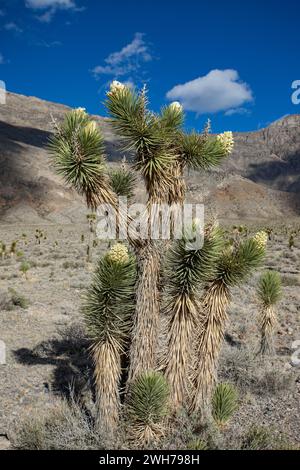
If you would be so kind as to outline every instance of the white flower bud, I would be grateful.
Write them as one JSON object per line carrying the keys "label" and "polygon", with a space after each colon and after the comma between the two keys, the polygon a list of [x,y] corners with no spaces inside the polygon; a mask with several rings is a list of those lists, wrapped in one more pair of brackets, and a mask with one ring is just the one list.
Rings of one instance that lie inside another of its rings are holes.
{"label": "white flower bud", "polygon": [[85,127],[86,130],[91,132],[95,132],[97,129],[97,123],[94,121],[90,121]]}
{"label": "white flower bud", "polygon": [[168,106],[173,110],[178,112],[182,112],[183,108],[181,104],[179,102],[175,101],[173,102]]}
{"label": "white flower bud", "polygon": [[256,233],[256,235],[252,238],[259,247],[260,248],[265,248],[266,245],[268,240],[268,236],[266,232],[264,231],[260,231]]}
{"label": "white flower bud", "polygon": [[217,138],[218,140],[222,145],[226,153],[229,154],[231,153],[234,145],[233,133],[231,131],[227,131],[223,133],[218,135]]}
{"label": "white flower bud", "polygon": [[110,95],[117,93],[124,90],[127,87],[124,84],[118,81],[115,80],[111,83],[110,88],[110,89],[107,94]]}
{"label": "white flower bud", "polygon": [[75,113],[76,112],[80,114],[83,113],[81,114],[86,114],[86,109],[82,107],[78,107],[80,108],[75,109]]}
{"label": "white flower bud", "polygon": [[118,243],[113,246],[110,249],[106,256],[106,258],[110,261],[121,264],[124,264],[129,261],[129,256],[128,249],[124,244]]}

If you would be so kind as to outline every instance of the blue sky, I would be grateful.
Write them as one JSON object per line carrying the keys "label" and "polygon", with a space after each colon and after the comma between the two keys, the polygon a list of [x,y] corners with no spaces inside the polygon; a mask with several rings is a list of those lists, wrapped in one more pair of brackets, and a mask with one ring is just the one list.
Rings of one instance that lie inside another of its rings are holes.
{"label": "blue sky", "polygon": [[287,114],[300,113],[300,107],[291,102],[292,82],[300,79],[300,54],[299,1],[254,0],[246,1],[154,0],[150,1],[134,0],[0,0],[0,80],[4,81],[8,90],[78,107],[84,107],[91,113],[105,115],[103,102],[108,84],[113,78],[140,86],[147,82],[152,107],[156,112],[161,105],[174,100],[181,102],[185,108],[187,128],[201,129],[207,118],[211,118],[213,131],[218,132],[230,129],[234,131],[255,130]]}

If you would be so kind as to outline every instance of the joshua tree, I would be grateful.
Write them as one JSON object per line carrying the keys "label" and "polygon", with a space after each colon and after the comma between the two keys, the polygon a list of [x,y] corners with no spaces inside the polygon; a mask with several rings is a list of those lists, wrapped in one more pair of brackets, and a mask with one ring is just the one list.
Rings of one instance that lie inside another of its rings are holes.
{"label": "joshua tree", "polygon": [[95,378],[97,405],[97,425],[110,433],[118,423],[120,403],[121,360],[123,355],[128,347],[128,342],[131,325],[131,319],[134,308],[134,288],[136,277],[136,270],[134,258],[129,254],[125,245],[115,244],[104,258],[100,260],[91,286],[87,293],[83,308],[86,323],[89,335],[92,341],[91,349],[95,370],[94,374]]}
{"label": "joshua tree", "polygon": [[[182,131],[183,111],[179,103],[174,103],[163,108],[159,114],[151,113],[147,107],[148,103],[145,88],[139,93],[117,82],[113,82],[107,97],[106,104],[114,130],[121,139],[124,149],[132,153],[134,169],[142,175],[148,195],[148,208],[153,210],[153,204],[163,203],[173,207],[182,206],[185,196],[184,168],[204,170],[219,164],[232,150],[233,140],[230,132],[215,136],[209,133],[209,125],[201,134],[194,132],[187,134]],[[113,209],[118,220],[124,219],[129,228],[132,219],[118,210],[117,194],[131,194],[128,189],[132,182],[131,176],[120,189],[120,175],[110,177],[105,164],[103,140],[99,129],[82,108],[68,114],[61,125],[56,125],[56,130],[50,144],[50,149],[54,165],[66,182],[84,196],[89,209],[95,211],[100,204],[109,204]],[[217,259],[219,242],[216,230],[211,227],[206,229],[203,248],[190,253],[184,248],[185,240],[179,247],[184,275],[184,292],[180,291],[180,265],[177,272],[178,284],[170,282],[168,292],[176,294],[176,302],[170,302],[167,308],[169,320],[168,344],[169,350],[166,358],[165,369],[166,375],[170,381],[175,380],[171,387],[171,401],[175,397],[176,406],[182,404],[184,393],[183,382],[187,369],[190,352],[188,334],[193,325],[196,312],[199,308],[196,293],[196,285],[213,274],[213,266]],[[141,373],[156,368],[156,351],[158,335],[160,303],[160,286],[161,256],[157,244],[150,239],[129,231],[128,239],[136,255],[137,271],[137,280],[135,290],[135,311],[133,317],[130,352],[129,383]],[[176,364],[178,351],[176,347],[177,335],[180,339],[180,346],[187,347],[180,357],[181,363],[178,368]],[[99,303],[99,311],[103,308],[103,304]]]}
{"label": "joshua tree", "polygon": [[1,246],[1,257],[3,261],[6,255],[6,245],[2,242],[0,242]]}
{"label": "joshua tree", "polygon": [[28,279],[28,274],[27,274],[30,269],[30,263],[24,260],[21,264],[19,270],[20,268],[20,270],[24,276],[27,281]]}
{"label": "joshua tree", "polygon": [[292,232],[289,237],[289,249],[292,250],[293,250],[293,249],[295,245],[295,240],[294,235]]}
{"label": "joshua tree", "polygon": [[262,274],[259,281],[257,293],[261,307],[259,317],[259,322],[261,333],[261,340],[259,353],[263,355],[274,353],[274,346],[273,341],[274,331],[277,324],[277,320],[275,311],[275,307],[282,295],[281,286],[281,279],[279,273],[274,271],[269,270]]}
{"label": "joshua tree", "polygon": [[[115,82],[110,90],[106,104],[116,133],[121,137],[125,149],[134,151],[134,168],[142,174],[148,194],[148,207],[153,208],[153,204],[162,203],[172,206],[179,206],[183,204],[185,196],[184,169],[188,167],[199,170],[204,170],[219,164],[232,150],[233,142],[231,132],[216,136],[209,135],[209,125],[202,134],[196,133],[187,134],[182,131],[183,117],[183,111],[181,105],[176,102],[162,109],[160,114],[156,115],[147,109],[147,98],[145,89],[139,94],[121,84]],[[160,293],[159,292],[160,256],[157,247],[152,241],[148,241],[137,253],[137,258],[139,269],[139,280],[136,293],[136,311],[134,321],[130,359],[129,379],[133,379],[140,371],[150,370],[155,367],[155,354],[158,334]],[[186,327],[185,322],[181,323],[181,315],[174,316],[179,320],[172,330],[177,335],[176,328],[182,329]],[[170,332],[170,342],[177,341]]]}
{"label": "joshua tree", "polygon": [[210,407],[212,389],[216,381],[217,366],[220,351],[225,332],[227,320],[227,310],[231,300],[231,289],[233,286],[240,285],[246,280],[254,269],[260,266],[265,254],[265,247],[267,240],[267,234],[264,232],[258,232],[254,238],[241,242],[236,246],[226,246],[217,265],[216,273],[207,285],[202,300],[203,310],[200,317],[196,347],[195,378],[194,376],[195,391],[192,402],[191,409],[198,412]]}
{"label": "joshua tree", "polygon": [[11,243],[10,252],[11,257],[15,256],[16,252],[17,245],[17,241],[14,241]]}

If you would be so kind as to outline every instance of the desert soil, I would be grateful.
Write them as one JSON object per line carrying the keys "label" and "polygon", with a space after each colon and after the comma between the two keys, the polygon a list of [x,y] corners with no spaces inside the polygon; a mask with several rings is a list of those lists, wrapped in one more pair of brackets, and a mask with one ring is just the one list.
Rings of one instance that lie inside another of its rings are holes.
{"label": "desert soil", "polygon": [[[25,413],[38,409],[42,412],[56,400],[66,394],[69,386],[76,379],[88,380],[85,371],[81,369],[81,350],[69,337],[81,322],[80,304],[85,288],[89,285],[96,260],[108,244],[95,247],[92,252],[92,263],[86,262],[86,242],[90,233],[86,225],[52,225],[40,226],[0,225],[0,239],[8,248],[13,240],[18,240],[17,249],[19,256],[0,258],[0,296],[5,297],[11,288],[30,302],[26,308],[15,306],[10,309],[3,308],[4,301],[0,302],[0,339],[6,343],[6,365],[0,365],[0,435],[9,437],[15,422],[19,421]],[[258,274],[243,287],[234,290],[226,341],[223,347],[219,378],[236,382],[240,391],[240,408],[231,426],[234,433],[247,428],[253,423],[270,426],[279,432],[283,431],[288,438],[300,443],[300,367],[291,366],[292,343],[300,338],[300,235],[296,240],[296,247],[290,251],[288,245],[288,234],[282,232],[275,235],[269,243],[266,266],[279,270],[283,277],[284,296],[278,308],[279,323],[276,332],[276,356],[265,362],[257,364],[254,354],[259,344],[259,332],[256,324],[258,308],[255,298],[255,290]],[[26,276],[19,270],[24,259],[32,264]],[[35,237],[36,229],[40,229],[46,238],[39,245]],[[86,359],[82,359],[82,367],[86,367]],[[86,237],[83,243],[81,239],[82,234]]]}

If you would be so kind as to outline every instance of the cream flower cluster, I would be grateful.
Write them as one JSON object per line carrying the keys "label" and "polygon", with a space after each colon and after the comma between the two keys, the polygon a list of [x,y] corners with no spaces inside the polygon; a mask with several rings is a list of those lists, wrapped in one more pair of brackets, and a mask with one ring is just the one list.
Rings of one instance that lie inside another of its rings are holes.
{"label": "cream flower cluster", "polygon": [[95,121],[91,121],[85,126],[85,130],[89,131],[90,132],[95,132],[97,129],[97,125]]}
{"label": "cream flower cluster", "polygon": [[111,84],[110,86],[110,90],[107,93],[107,95],[112,95],[119,92],[124,90],[126,87],[125,85],[118,81],[114,80]]}
{"label": "cream flower cluster", "polygon": [[181,104],[179,102],[175,101],[173,102],[168,106],[173,110],[178,112],[182,112],[183,109]]}
{"label": "cream flower cluster", "polygon": [[231,131],[227,131],[217,136],[217,140],[221,143],[226,153],[229,154],[231,153],[234,145],[233,133]]}
{"label": "cream flower cluster", "polygon": [[124,244],[118,243],[113,246],[110,249],[106,256],[106,258],[110,261],[121,264],[124,264],[129,261],[129,255],[127,247]]}
{"label": "cream flower cluster", "polygon": [[260,231],[256,233],[256,234],[253,238],[253,239],[259,247],[260,248],[264,248],[266,245],[268,240],[268,236],[266,232],[264,231]]}
{"label": "cream flower cluster", "polygon": [[75,113],[76,112],[79,114],[86,114],[86,109],[82,107],[78,107],[80,108],[75,109]]}

